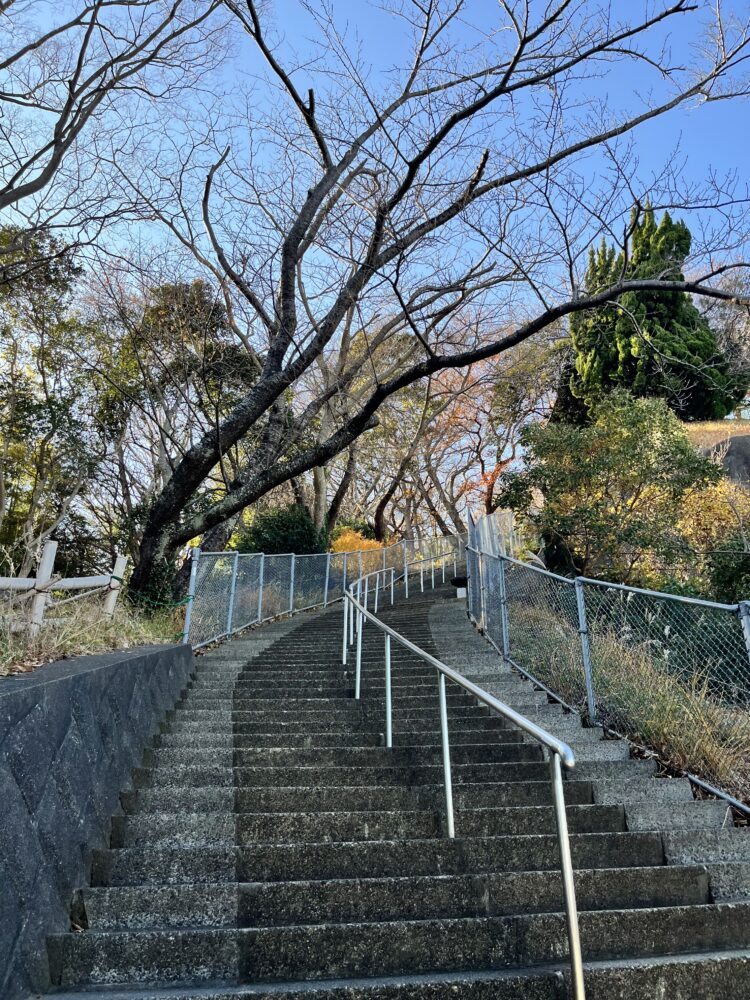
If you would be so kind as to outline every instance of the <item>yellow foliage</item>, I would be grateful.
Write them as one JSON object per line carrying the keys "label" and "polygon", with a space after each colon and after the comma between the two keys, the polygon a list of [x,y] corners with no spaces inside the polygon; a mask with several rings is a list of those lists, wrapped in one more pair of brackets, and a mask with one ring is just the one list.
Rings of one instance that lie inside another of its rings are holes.
{"label": "yellow foliage", "polygon": [[750,491],[724,477],[718,482],[685,497],[681,506],[678,528],[691,547],[701,552],[719,547],[727,539],[750,529]]}
{"label": "yellow foliage", "polygon": [[382,549],[382,543],[372,539],[366,539],[358,531],[351,529],[345,529],[333,543],[330,550],[335,553],[339,553],[362,550]]}

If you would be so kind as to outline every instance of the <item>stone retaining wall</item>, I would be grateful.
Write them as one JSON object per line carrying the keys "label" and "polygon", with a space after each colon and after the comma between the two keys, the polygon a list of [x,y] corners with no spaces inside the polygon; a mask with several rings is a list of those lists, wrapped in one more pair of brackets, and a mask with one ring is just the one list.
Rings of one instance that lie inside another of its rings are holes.
{"label": "stone retaining wall", "polygon": [[45,938],[48,933],[69,929],[71,901],[73,889],[87,881],[90,850],[107,846],[112,813],[119,808],[118,796],[163,718],[185,687],[194,663],[190,646],[151,646],[58,662],[21,677],[0,678],[0,999],[7,1000],[46,989],[49,984]]}

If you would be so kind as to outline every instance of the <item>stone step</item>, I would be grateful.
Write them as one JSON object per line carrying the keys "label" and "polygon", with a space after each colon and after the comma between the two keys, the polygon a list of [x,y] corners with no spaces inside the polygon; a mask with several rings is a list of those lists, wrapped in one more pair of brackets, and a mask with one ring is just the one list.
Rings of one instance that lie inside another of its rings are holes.
{"label": "stone step", "polygon": [[[167,743],[162,735],[158,746],[145,752],[144,765],[150,767],[214,764],[226,766],[336,767],[345,763],[349,766],[400,766],[437,764],[443,762],[440,746],[365,747],[327,748],[308,749],[300,748],[261,748],[253,746],[252,738],[218,736],[216,745],[194,745],[189,737],[172,737]],[[535,745],[523,740],[520,734],[508,731],[502,735],[509,738],[494,743],[460,744],[451,747],[451,759],[454,764],[503,762],[508,760],[510,751],[520,752],[524,748],[536,749]]]}
{"label": "stone step", "polygon": [[[209,982],[220,977],[255,982],[282,982],[289,979],[312,980],[337,977],[410,974],[434,971],[481,970],[553,962],[566,953],[567,937],[562,913],[455,919],[197,930],[93,932],[50,937],[51,981],[60,986],[150,982]],[[750,904],[729,903],[580,913],[579,922],[582,950],[591,960],[744,948]]]}
{"label": "stone step", "polygon": [[[256,786],[251,788],[215,787],[210,786],[200,787],[143,788],[123,791],[120,798],[126,814],[171,812],[180,809],[189,809],[195,812],[235,811],[245,813],[269,813],[324,812],[339,815],[343,822],[348,812],[374,812],[440,808],[444,800],[444,788],[442,783],[411,788],[396,786],[324,786],[316,788],[308,786]],[[458,809],[480,809],[513,806],[546,805],[551,799],[550,781],[538,780],[456,785],[453,790],[454,806]],[[564,786],[566,801],[572,804],[592,804],[591,782],[567,781]]]}
{"label": "stone step", "polygon": [[[111,840],[112,848],[140,845],[221,845],[284,842],[315,842],[431,838],[445,835],[445,813],[436,809],[402,807],[398,809],[352,809],[348,812],[308,811],[239,812],[233,815],[225,811],[211,811],[210,806],[222,806],[218,792],[204,806],[204,812],[189,812],[190,802],[179,812],[161,811],[155,803],[153,810],[113,817]],[[550,805],[524,806],[487,806],[475,809],[457,806],[455,812],[455,829],[461,837],[521,836],[554,832],[554,816]],[[580,833],[611,833],[625,831],[623,807],[592,806],[583,803],[569,806],[571,828]]]}
{"label": "stone step", "polygon": [[[557,872],[515,872],[479,874],[253,883],[84,889],[74,905],[79,925],[98,930],[205,927],[272,926],[291,924],[366,922],[425,918],[490,916],[560,911],[562,896],[562,878]],[[593,910],[703,904],[709,902],[708,874],[701,866],[665,867],[653,868],[580,870],[575,876],[578,910]]]}
{"label": "stone step", "polygon": [[[443,775],[442,763],[398,765],[385,761],[378,765],[339,766],[327,763],[322,766],[249,765],[242,760],[243,751],[235,751],[236,765],[216,763],[136,768],[132,776],[135,788],[208,787],[292,787],[331,788],[341,786],[406,786],[411,788],[437,784]],[[468,783],[542,781],[548,776],[548,766],[542,759],[542,750],[533,744],[501,744],[495,749],[502,752],[502,760],[488,763],[460,763],[452,760],[452,782],[457,785]]]}
{"label": "stone step", "polygon": [[[198,882],[245,882],[494,872],[509,871],[547,871],[560,869],[556,834],[552,833],[521,834],[511,837],[465,837],[460,834],[454,841],[444,838],[255,844],[239,848],[233,840],[221,845],[179,843],[130,847],[118,844],[116,850],[94,851],[92,865],[92,883],[96,885],[179,884]],[[606,832],[593,834],[572,832],[570,840],[575,869],[614,868],[663,865],[664,854],[661,836],[655,833]],[[574,811],[589,810],[593,807],[575,807]]]}
{"label": "stone step", "polygon": [[[438,973],[330,981],[319,981],[266,985],[229,985],[156,990],[145,988],[107,989],[106,1000],[265,1000],[423,1000],[569,1000],[567,965],[552,965],[543,967],[475,972]],[[750,957],[747,951],[727,951],[584,963],[587,1000],[654,1000],[659,997],[674,1000],[724,1000],[728,996],[750,995]],[[85,995],[63,991],[56,994],[56,1000],[86,1000]]]}

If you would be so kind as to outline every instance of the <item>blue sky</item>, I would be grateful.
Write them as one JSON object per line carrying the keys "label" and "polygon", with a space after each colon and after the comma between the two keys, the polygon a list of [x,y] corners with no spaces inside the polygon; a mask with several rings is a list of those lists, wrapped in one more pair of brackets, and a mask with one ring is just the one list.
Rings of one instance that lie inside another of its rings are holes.
{"label": "blue sky", "polygon": [[[638,150],[643,170],[658,171],[678,145],[686,163],[686,177],[700,181],[712,169],[721,173],[737,171],[741,179],[748,179],[747,160],[750,143],[750,103],[745,99],[682,108],[640,128],[638,132]],[[347,24],[359,37],[365,57],[381,70],[396,64],[406,50],[402,26],[393,15],[366,0],[333,0],[333,8],[340,24]],[[714,4],[705,0],[697,0],[698,10],[670,19],[666,28],[651,29],[647,38],[654,49],[664,43],[671,47],[673,59],[682,60],[703,37],[702,26],[712,17]],[[277,0],[269,10],[284,41],[301,52],[309,51],[315,31],[312,19],[302,11],[297,0]],[[590,87],[607,96],[613,105],[623,107],[631,104],[629,89],[650,84],[645,75],[635,80],[618,67],[611,67],[606,80],[590,82]],[[497,19],[497,5],[491,0],[471,0],[467,6],[468,18],[489,26]],[[613,0],[614,13],[635,19],[641,9],[661,9],[662,3],[643,4],[635,0]],[[750,6],[743,0],[726,0],[722,5],[725,17],[735,15],[746,20],[750,17]],[[592,10],[602,6],[592,0]]]}

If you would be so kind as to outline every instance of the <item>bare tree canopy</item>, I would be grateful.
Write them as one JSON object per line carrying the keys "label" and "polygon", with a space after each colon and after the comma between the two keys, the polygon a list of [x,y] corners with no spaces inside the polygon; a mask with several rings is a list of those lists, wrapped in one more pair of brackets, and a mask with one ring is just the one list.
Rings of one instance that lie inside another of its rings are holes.
{"label": "bare tree canopy", "polygon": [[[589,246],[604,236],[627,252],[632,204],[701,214],[687,278],[667,287],[725,300],[734,298],[724,278],[746,262],[747,200],[734,179],[711,176],[703,185],[685,184],[670,150],[660,174],[642,174],[637,157],[639,130],[679,109],[748,95],[749,23],[709,3],[502,2],[490,5],[459,0],[390,0],[379,13],[389,21],[394,46],[377,66],[367,59],[352,24],[358,8],[300,2],[297,14],[315,40],[294,46],[275,23],[273,5],[244,0],[225,0],[220,4],[134,4],[140,17],[169,13],[161,30],[175,34],[178,19],[203,32],[225,29],[238,51],[231,77],[213,75],[211,95],[197,87],[190,105],[159,92],[163,141],[147,147],[149,156],[120,156],[113,146],[96,153],[141,224],[143,237],[157,226],[223,296],[229,328],[255,369],[246,391],[180,453],[148,514],[134,584],[142,587],[154,567],[190,539],[222,523],[279,485],[341,454],[377,420],[378,407],[396,392],[444,369],[459,369],[499,354],[586,308],[613,301],[626,290],[664,288],[662,278],[627,277],[583,296],[579,291]],[[232,478],[206,504],[193,502],[224,457],[243,439],[255,442]],[[26,154],[12,189],[36,182],[44,160]],[[71,137],[78,121],[61,106],[56,112]],[[112,3],[85,7],[94,23]],[[669,47],[671,25],[681,26],[679,50]],[[626,92],[622,82],[638,80],[638,88]],[[96,102],[81,90],[84,109]]]}

